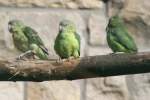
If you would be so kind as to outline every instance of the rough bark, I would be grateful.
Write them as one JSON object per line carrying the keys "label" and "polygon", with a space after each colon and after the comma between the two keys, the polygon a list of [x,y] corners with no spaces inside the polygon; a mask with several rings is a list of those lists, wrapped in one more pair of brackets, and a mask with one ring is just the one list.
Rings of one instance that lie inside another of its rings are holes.
{"label": "rough bark", "polygon": [[45,61],[37,60],[30,61],[16,60],[0,60],[0,81],[40,81],[59,80],[71,80],[89,78],[102,77],[113,76],[122,75],[135,74],[146,73],[150,72],[150,52],[144,52],[146,53],[130,54],[120,54],[100,55],[96,56],[84,57],[79,59],[75,59],[58,63],[56,61],[52,60]]}

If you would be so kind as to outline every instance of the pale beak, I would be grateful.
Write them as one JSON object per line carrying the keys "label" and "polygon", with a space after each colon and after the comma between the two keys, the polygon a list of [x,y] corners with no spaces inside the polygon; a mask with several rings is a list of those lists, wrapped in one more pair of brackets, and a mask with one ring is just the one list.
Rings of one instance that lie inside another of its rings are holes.
{"label": "pale beak", "polygon": [[63,29],[61,25],[59,25],[59,30],[62,30]]}
{"label": "pale beak", "polygon": [[11,30],[11,25],[9,23],[8,28],[8,29],[11,34],[12,28]]}

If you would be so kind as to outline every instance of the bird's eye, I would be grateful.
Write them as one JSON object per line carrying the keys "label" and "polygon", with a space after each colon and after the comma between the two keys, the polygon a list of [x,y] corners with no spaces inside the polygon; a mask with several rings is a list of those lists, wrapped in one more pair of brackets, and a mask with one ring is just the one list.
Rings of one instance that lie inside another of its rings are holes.
{"label": "bird's eye", "polygon": [[60,23],[60,26],[66,26],[66,24],[64,23]]}
{"label": "bird's eye", "polygon": [[7,23],[10,25],[12,25],[12,22]]}
{"label": "bird's eye", "polygon": [[64,23],[63,26],[67,26],[67,23]]}

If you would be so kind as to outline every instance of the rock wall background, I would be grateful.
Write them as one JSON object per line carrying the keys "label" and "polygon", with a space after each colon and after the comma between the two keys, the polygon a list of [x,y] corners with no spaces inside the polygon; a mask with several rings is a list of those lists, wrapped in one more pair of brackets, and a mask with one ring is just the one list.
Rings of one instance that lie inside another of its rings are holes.
{"label": "rock wall background", "polygon": [[[105,28],[107,24],[109,16],[119,12],[125,21],[128,28],[135,40],[137,44],[140,51],[148,51],[150,47],[150,7],[149,0],[103,0],[109,2],[105,3],[101,0],[0,0],[0,58],[10,58],[15,57],[21,53],[15,49],[12,40],[11,35],[8,31],[7,26],[8,21],[12,19],[19,19],[23,21],[27,25],[31,26],[39,32],[39,34],[45,43],[50,52],[51,58],[58,58],[53,49],[53,47],[55,38],[58,32],[58,25],[60,21],[65,18],[71,20],[76,23],[77,28],[80,35],[81,35],[82,41],[81,55],[83,56],[98,55],[110,53],[111,51],[108,47],[105,38],[106,37]],[[9,82],[0,82],[0,99],[3,100],[66,100],[147,100],[150,96],[150,84],[149,77],[150,79],[150,74],[143,74],[141,75],[137,75],[121,76],[101,78],[90,79],[71,81],[56,81],[36,83],[30,82],[26,83],[22,82],[15,82],[17,83]]]}

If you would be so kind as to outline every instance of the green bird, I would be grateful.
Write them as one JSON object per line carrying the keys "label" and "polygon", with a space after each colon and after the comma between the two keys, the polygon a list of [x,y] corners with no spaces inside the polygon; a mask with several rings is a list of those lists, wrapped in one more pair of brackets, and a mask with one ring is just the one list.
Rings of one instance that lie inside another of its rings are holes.
{"label": "green bird", "polygon": [[61,59],[69,59],[71,57],[77,58],[80,57],[80,36],[77,34],[75,25],[72,21],[68,20],[62,20],[59,25],[59,32],[55,40],[54,48],[56,53],[60,56]]}
{"label": "green bird", "polygon": [[127,29],[124,24],[122,19],[117,15],[112,17],[109,20],[109,21],[108,25],[106,29],[107,35],[107,41],[110,48],[111,48],[114,53],[119,52],[129,53],[136,52],[138,51],[137,47],[133,39],[129,34]]}
{"label": "green bird", "polygon": [[19,57],[22,57],[30,53],[32,53],[37,57],[40,59],[46,60],[47,58],[48,60],[48,54],[49,56],[47,48],[45,47],[43,42],[40,37],[39,37],[37,32],[33,29],[28,26],[24,25],[24,23],[22,21],[18,20],[11,20],[10,22],[9,20],[8,27],[11,34],[12,32],[13,41],[16,48],[20,51],[24,53],[25,54],[23,54]]}

